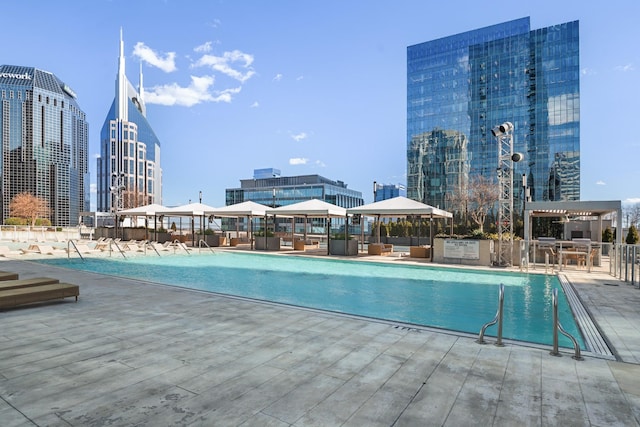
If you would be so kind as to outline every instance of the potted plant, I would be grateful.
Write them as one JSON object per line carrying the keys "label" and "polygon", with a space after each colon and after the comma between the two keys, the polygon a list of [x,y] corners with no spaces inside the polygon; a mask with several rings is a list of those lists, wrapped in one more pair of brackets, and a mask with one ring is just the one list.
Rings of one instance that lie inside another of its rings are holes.
{"label": "potted plant", "polygon": [[346,236],[345,233],[337,233],[332,235],[329,243],[329,253],[332,255],[339,255],[354,256],[358,254],[358,241],[354,239],[350,236]]}
{"label": "potted plant", "polygon": [[276,237],[270,229],[266,231],[262,230],[255,233],[255,250],[280,250],[280,237]]}

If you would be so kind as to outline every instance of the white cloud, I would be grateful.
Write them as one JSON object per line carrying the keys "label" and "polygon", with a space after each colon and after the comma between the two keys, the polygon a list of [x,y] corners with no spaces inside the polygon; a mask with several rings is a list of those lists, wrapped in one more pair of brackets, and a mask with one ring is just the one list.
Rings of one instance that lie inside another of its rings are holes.
{"label": "white cloud", "polygon": [[617,66],[614,68],[618,71],[626,72],[635,70],[635,68],[632,64],[629,64],[625,65]]}
{"label": "white cloud", "polygon": [[272,80],[273,81],[281,81],[283,77],[283,75],[279,73],[277,74],[276,74]]}
{"label": "white cloud", "polygon": [[315,163],[316,166],[322,167],[326,167],[326,164],[323,162],[319,160],[316,160]]}
{"label": "white cloud", "polygon": [[298,81],[300,81],[304,79],[304,76],[299,76],[295,79]]}
{"label": "white cloud", "polygon": [[134,46],[133,55],[152,66],[156,67],[166,72],[172,72],[176,70],[175,59],[175,52],[170,52],[163,56],[155,52],[142,42],[139,42]]}
{"label": "white cloud", "polygon": [[212,49],[212,42],[210,41],[208,41],[203,44],[194,48],[193,50],[196,52],[203,53],[210,52]]}
{"label": "white cloud", "polygon": [[220,26],[221,22],[219,19],[214,19],[207,24],[208,25],[213,28],[218,28]]}
{"label": "white cloud", "polygon": [[308,160],[307,158],[290,158],[289,160],[289,164],[292,165],[303,165],[307,164]]}
{"label": "white cloud", "polygon": [[296,141],[297,142],[299,142],[307,138],[309,136],[304,132],[300,132],[302,133],[294,134],[290,135],[292,139]]}
{"label": "white cloud", "polygon": [[254,101],[256,102],[252,103],[250,107],[253,108],[258,108],[259,106],[259,105],[258,101]]}
{"label": "white cloud", "polygon": [[588,68],[584,68],[581,70],[581,74],[586,76],[587,75],[593,75],[597,74],[595,70]]}
{"label": "white cloud", "polygon": [[628,204],[640,204],[640,198],[628,198],[624,200],[623,203]]}
{"label": "white cloud", "polygon": [[[238,50],[236,50],[229,52],[225,52],[222,56],[208,55],[204,55],[191,66],[196,67],[205,66],[239,81],[244,82],[251,78],[256,73],[251,66],[254,60],[253,55],[244,53]],[[233,67],[236,65],[240,66],[240,70]]]}
{"label": "white cloud", "polygon": [[548,115],[549,124],[553,126],[561,125],[577,121],[578,119],[577,115],[569,114],[572,111],[579,105],[579,94],[575,93],[568,93],[549,97],[547,101]]}
{"label": "white cloud", "polygon": [[191,84],[187,87],[182,87],[175,83],[155,87],[145,90],[145,100],[147,103],[165,105],[169,106],[174,105],[186,106],[188,107],[205,102],[231,102],[233,96],[241,91],[241,87],[222,90],[224,91],[209,91],[213,85],[215,80],[214,76],[205,76],[199,77],[195,76],[191,76]]}
{"label": "white cloud", "polygon": [[596,183],[596,185],[605,186],[606,186],[606,183],[604,181],[600,180],[599,179]]}

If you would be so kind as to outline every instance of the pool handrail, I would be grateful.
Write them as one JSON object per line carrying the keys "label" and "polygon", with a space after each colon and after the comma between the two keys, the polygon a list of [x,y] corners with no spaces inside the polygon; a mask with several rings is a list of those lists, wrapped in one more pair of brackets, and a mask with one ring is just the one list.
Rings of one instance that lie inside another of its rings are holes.
{"label": "pool handrail", "polygon": [[211,252],[215,254],[215,251],[202,239],[200,239],[198,243],[199,251],[202,249],[202,245],[205,244],[203,245],[211,251]]}
{"label": "pool handrail", "polygon": [[572,341],[574,348],[574,355],[572,358],[579,361],[584,360],[581,356],[580,346],[575,338],[570,334],[566,332],[559,321],[558,314],[558,289],[554,288],[552,293],[553,315],[553,348],[550,354],[554,356],[561,356],[561,355],[558,349],[558,331],[560,332]]}
{"label": "pool handrail", "polygon": [[84,261],[84,257],[82,255],[80,251],[77,247],[73,239],[69,239],[67,245],[67,249],[68,259],[70,258],[71,248],[71,246],[73,246],[75,250],[83,261]]}
{"label": "pool handrail", "polygon": [[111,250],[112,245],[115,245],[116,247],[123,257],[124,258],[126,258],[126,256],[124,252],[120,247],[117,242],[116,240],[111,239],[109,243],[109,247],[110,253],[109,255],[111,255],[112,248]]}
{"label": "pool handrail", "polygon": [[498,309],[494,319],[482,326],[478,339],[475,341],[480,344],[485,344],[484,337],[485,332],[488,327],[498,323],[498,327],[497,340],[495,345],[499,347],[505,346],[502,341],[503,319],[504,292],[504,285],[502,282],[499,286]]}

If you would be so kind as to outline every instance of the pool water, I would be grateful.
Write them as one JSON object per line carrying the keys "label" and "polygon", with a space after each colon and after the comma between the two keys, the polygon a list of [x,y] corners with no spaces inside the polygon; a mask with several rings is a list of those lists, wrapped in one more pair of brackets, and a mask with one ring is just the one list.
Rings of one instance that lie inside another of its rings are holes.
{"label": "pool water", "polygon": [[[559,319],[564,328],[577,339],[584,351],[585,345],[557,277],[549,275],[391,264],[304,257],[218,252],[214,254],[131,257],[126,259],[109,258],[61,259],[38,260],[44,263],[70,268],[231,295],[436,328],[478,334],[482,326],[495,316],[498,303],[499,283],[505,284],[503,338],[552,346],[552,291],[558,287],[559,301]],[[571,348],[571,342],[560,334],[559,345]],[[486,336],[495,336],[498,327],[492,326],[486,330]]]}

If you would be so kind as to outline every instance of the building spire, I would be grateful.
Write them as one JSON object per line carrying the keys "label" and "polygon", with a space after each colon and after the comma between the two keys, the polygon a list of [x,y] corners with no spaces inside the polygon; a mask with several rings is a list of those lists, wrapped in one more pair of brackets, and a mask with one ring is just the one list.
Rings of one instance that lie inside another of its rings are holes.
{"label": "building spire", "polygon": [[139,93],[140,101],[143,102],[144,102],[144,96],[143,81],[142,62],[141,60],[140,64],[139,77]]}
{"label": "building spire", "polygon": [[127,85],[127,81],[125,71],[125,57],[124,52],[123,31],[121,26],[120,31],[120,43],[119,48],[118,71],[116,81],[116,118],[122,120],[128,120]]}

